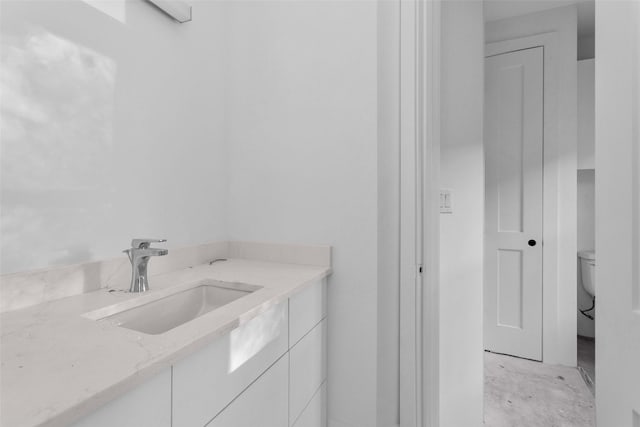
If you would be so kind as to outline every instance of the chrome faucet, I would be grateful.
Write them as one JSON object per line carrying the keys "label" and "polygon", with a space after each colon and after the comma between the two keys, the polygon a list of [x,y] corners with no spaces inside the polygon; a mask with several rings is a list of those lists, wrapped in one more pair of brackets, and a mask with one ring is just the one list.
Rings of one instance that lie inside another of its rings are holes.
{"label": "chrome faucet", "polygon": [[151,256],[163,256],[168,254],[168,250],[161,248],[151,248],[150,243],[157,243],[166,242],[166,239],[133,239],[131,243],[132,248],[122,251],[127,254],[132,265],[132,278],[129,292],[144,292],[149,290],[149,286],[147,274],[147,264]]}

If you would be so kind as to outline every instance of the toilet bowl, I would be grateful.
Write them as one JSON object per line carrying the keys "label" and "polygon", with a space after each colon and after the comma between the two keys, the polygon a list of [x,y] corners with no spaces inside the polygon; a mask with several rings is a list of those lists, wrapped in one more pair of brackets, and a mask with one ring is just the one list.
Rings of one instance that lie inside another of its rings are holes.
{"label": "toilet bowl", "polygon": [[586,292],[595,298],[595,251],[582,251],[578,253],[580,261],[581,267],[582,285]]}

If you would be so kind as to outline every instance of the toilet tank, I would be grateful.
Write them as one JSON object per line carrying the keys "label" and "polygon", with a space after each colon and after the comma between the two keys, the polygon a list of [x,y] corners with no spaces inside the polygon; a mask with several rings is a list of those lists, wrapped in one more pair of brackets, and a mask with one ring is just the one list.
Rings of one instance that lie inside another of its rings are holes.
{"label": "toilet tank", "polygon": [[595,251],[582,251],[578,253],[580,261],[581,267],[582,285],[586,292],[590,294],[593,297],[595,297]]}

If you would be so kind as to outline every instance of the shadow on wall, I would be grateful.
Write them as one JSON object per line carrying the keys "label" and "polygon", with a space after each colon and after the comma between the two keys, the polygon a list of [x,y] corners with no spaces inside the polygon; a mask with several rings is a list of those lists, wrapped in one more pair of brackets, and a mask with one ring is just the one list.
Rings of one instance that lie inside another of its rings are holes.
{"label": "shadow on wall", "polygon": [[[26,23],[3,25],[0,87],[3,95],[0,105],[0,117],[3,124],[1,157],[2,203],[1,222],[2,244],[2,273],[24,270],[43,264],[42,256],[47,256],[44,264],[67,264],[90,259],[92,254],[87,247],[73,243],[85,241],[85,234],[102,226],[110,215],[110,206],[99,196],[109,189],[110,158],[112,154],[112,120],[116,66],[113,60],[88,48]],[[25,242],[38,242],[38,250],[24,251]],[[66,227],[71,221],[73,228]]]}
{"label": "shadow on wall", "polygon": [[224,133],[224,85],[225,69],[220,58],[225,52],[223,2],[198,2],[198,19],[182,26],[144,1],[109,0],[43,1],[4,0],[0,1],[1,69],[2,98],[0,112],[3,124],[2,149],[1,273],[8,273],[121,256],[121,251],[134,236],[166,237],[173,245],[192,245],[214,240],[227,240],[226,214],[227,168]]}

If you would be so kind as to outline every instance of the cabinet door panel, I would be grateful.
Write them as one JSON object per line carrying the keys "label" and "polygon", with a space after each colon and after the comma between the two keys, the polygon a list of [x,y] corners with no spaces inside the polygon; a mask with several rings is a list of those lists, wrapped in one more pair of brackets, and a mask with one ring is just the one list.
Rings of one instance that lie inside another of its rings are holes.
{"label": "cabinet door panel", "polygon": [[293,427],[326,427],[326,381],[325,381],[296,421],[293,425]]}
{"label": "cabinet door panel", "polygon": [[305,289],[290,298],[290,338],[289,347],[294,346],[300,339],[326,316],[326,279],[324,279],[310,285]]}
{"label": "cabinet door panel", "polygon": [[287,353],[280,359],[233,401],[214,419],[206,427],[283,427],[287,425],[288,419],[288,369],[289,355]]}
{"label": "cabinet door panel", "polygon": [[292,424],[300,415],[322,384],[326,378],[326,318],[315,327],[297,343],[294,347],[290,349],[290,396],[289,419]]}
{"label": "cabinet door panel", "polygon": [[275,361],[287,351],[288,341],[288,303],[284,302],[270,309],[210,344],[206,347],[173,366],[173,427],[184,427],[203,426],[212,419]]}
{"label": "cabinet door panel", "polygon": [[131,390],[75,423],[73,427],[137,427],[144,426],[171,427],[171,370],[167,369],[141,385]]}

